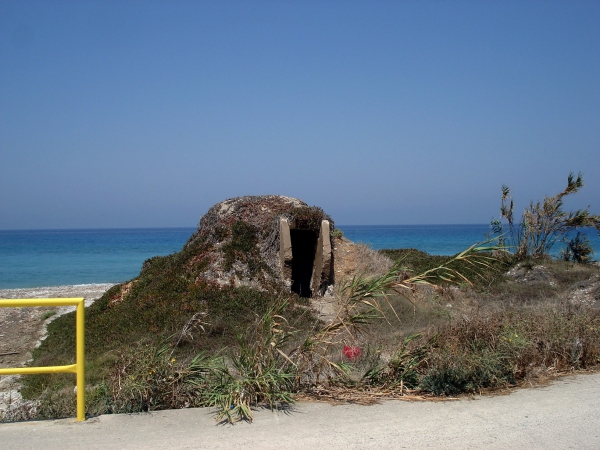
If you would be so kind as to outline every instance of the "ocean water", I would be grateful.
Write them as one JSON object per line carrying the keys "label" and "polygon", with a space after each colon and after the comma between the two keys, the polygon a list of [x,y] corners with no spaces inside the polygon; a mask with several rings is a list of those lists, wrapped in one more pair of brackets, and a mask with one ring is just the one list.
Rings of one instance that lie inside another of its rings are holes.
{"label": "ocean water", "polygon": [[[0,231],[0,289],[37,287],[95,283],[116,283],[125,281],[138,275],[144,261],[153,256],[170,254],[179,251],[195,230],[191,228],[135,229],[113,229]],[[370,245],[373,249],[392,248],[415,248],[435,255],[453,255],[475,243],[485,241],[490,225],[445,225],[345,226],[338,226],[349,240]],[[586,233],[592,245],[600,254],[600,239],[593,228]],[[556,254],[560,248],[558,244],[553,250]]]}
{"label": "ocean water", "polygon": [[[491,230],[489,224],[468,224],[464,225],[382,225],[360,226],[339,226],[347,238],[355,242],[361,242],[369,245],[374,249],[414,248],[435,255],[454,255],[474,244],[485,242]],[[581,230],[587,237],[593,248],[598,250],[598,255],[594,255],[596,260],[600,258],[600,238],[597,231],[593,227]],[[551,254],[555,256],[566,246],[558,241],[551,250]]]}
{"label": "ocean water", "polygon": [[19,288],[96,283],[113,283],[122,282],[137,276],[144,261],[152,256],[167,255],[180,250],[196,228],[167,228],[165,229],[104,229],[0,231],[0,288]]}
{"label": "ocean water", "polygon": [[466,225],[382,225],[360,226],[338,226],[351,241],[368,244],[374,249],[414,248],[435,255],[453,255],[476,243],[486,241],[486,233],[490,232],[489,224],[470,224]]}

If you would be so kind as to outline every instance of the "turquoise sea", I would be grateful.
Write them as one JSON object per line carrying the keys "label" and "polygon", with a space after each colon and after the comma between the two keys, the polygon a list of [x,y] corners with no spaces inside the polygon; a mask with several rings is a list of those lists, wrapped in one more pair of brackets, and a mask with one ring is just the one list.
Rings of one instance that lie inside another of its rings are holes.
{"label": "turquoise sea", "polygon": [[[144,261],[152,256],[169,254],[180,250],[196,228],[132,229],[35,230],[0,231],[0,289],[11,288],[23,288],[80,284],[121,282],[135,277],[139,272]],[[370,226],[338,226],[351,241],[369,244],[373,249],[392,248],[415,248],[432,254],[445,255],[455,254],[475,243],[484,241],[490,225],[374,225]],[[600,252],[600,239],[593,229],[586,233],[593,246]],[[553,251],[558,252],[560,248],[558,244]]]}

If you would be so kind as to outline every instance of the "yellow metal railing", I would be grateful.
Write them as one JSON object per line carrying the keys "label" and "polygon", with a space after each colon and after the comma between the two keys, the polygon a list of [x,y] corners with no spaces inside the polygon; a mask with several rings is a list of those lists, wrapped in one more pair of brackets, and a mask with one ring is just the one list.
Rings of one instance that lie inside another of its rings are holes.
{"label": "yellow metal railing", "polygon": [[31,367],[17,368],[0,368],[0,376],[4,375],[54,373],[76,373],[77,395],[77,421],[85,421],[85,392],[84,333],[84,298],[49,298],[47,299],[0,299],[0,307],[72,306],[76,306],[76,364],[61,366]]}

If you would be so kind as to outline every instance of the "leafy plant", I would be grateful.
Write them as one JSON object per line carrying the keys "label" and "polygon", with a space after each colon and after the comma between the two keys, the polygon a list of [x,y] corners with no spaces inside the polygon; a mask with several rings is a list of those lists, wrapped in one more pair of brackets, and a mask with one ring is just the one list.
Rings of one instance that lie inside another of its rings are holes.
{"label": "leafy plant", "polygon": [[572,261],[580,263],[590,263],[592,259],[591,255],[593,255],[594,251],[586,235],[579,232],[577,232],[576,236],[567,241],[567,245],[566,249],[562,249],[559,254],[559,258],[568,261]]}
{"label": "leafy plant", "polygon": [[344,236],[344,232],[341,229],[337,228],[333,228],[332,232],[331,234],[333,238],[341,238]]}
{"label": "leafy plant", "polygon": [[215,365],[213,361],[204,353],[200,353],[188,363],[178,361],[172,354],[172,348],[166,344],[140,343],[130,351],[121,354],[114,367],[110,384],[110,398],[106,400],[107,404],[107,412],[120,413],[142,412],[163,409],[197,406],[201,404],[198,400],[200,388],[206,385]]}
{"label": "leafy plant", "polygon": [[224,254],[224,263],[223,267],[227,271],[231,269],[236,260],[248,263],[250,269],[253,274],[259,270],[260,262],[260,255],[257,247],[258,237],[258,232],[257,228],[241,220],[235,222],[232,226],[232,233],[231,240],[222,246],[222,250]]}
{"label": "leafy plant", "polygon": [[515,257],[520,260],[530,257],[535,258],[541,258],[548,255],[553,245],[569,233],[581,227],[593,226],[600,230],[600,216],[591,215],[588,208],[567,212],[562,209],[564,197],[577,193],[584,186],[581,172],[576,178],[570,172],[566,188],[556,196],[546,197],[542,202],[532,203],[526,209],[518,222],[514,215],[514,203],[510,195],[510,189],[507,185],[502,186],[501,208],[501,219],[504,218],[508,224],[509,230],[505,234],[501,220],[495,218],[491,223],[492,233],[498,235],[499,243],[507,245],[513,249]]}
{"label": "leafy plant", "polygon": [[498,353],[487,350],[479,353],[474,353],[446,358],[431,368],[423,378],[420,384],[421,390],[438,395],[454,395],[469,392],[477,392],[484,388],[491,388],[509,384],[515,384],[514,373],[507,359]]}
{"label": "leafy plant", "polygon": [[201,395],[207,406],[216,407],[218,419],[223,419],[229,422],[240,420],[252,421],[252,406],[262,403],[270,408],[277,408],[281,405],[293,403],[292,392],[295,366],[282,350],[282,346],[286,343],[290,336],[286,321],[278,312],[285,310],[287,305],[283,302],[273,307],[258,319],[247,335],[238,335],[238,348],[234,350],[230,357],[230,365],[223,359],[212,373],[208,384]]}
{"label": "leafy plant", "polygon": [[370,368],[364,376],[363,379],[372,385],[378,385],[393,389],[399,385],[409,389],[418,387],[419,379],[418,367],[427,356],[427,348],[423,346],[418,346],[412,349],[408,348],[411,341],[420,338],[422,334],[410,334],[404,339],[400,348],[385,367],[377,366]]}
{"label": "leafy plant", "polygon": [[438,286],[434,283],[472,283],[469,279],[453,266],[458,262],[472,267],[475,274],[482,269],[489,269],[495,260],[489,253],[502,248],[487,243],[474,245],[439,265],[415,275],[409,275],[401,260],[396,262],[385,274],[375,277],[367,277],[359,274],[341,283],[339,305],[336,315],[330,323],[310,334],[303,343],[291,353],[297,364],[298,369],[296,381],[298,385],[317,384],[324,378],[329,379],[346,375],[350,365],[335,359],[341,352],[337,350],[348,342],[355,342],[366,326],[375,320],[385,319],[384,305],[388,306],[397,317],[396,313],[389,300],[390,293],[397,293],[411,301],[411,294],[417,285]]}

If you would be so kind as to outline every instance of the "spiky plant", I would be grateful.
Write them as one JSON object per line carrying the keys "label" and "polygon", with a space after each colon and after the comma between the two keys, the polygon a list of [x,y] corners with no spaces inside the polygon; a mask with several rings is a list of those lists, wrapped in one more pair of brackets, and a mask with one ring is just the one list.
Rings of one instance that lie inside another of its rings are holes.
{"label": "spiky plant", "polygon": [[584,264],[589,263],[593,261],[592,256],[595,253],[586,235],[579,232],[577,232],[576,236],[566,241],[567,246],[559,254],[559,258],[568,261],[572,261]]}
{"label": "spiky plant", "polygon": [[458,262],[473,267],[475,274],[484,269],[490,269],[492,263],[497,260],[490,254],[495,251],[504,251],[504,246],[492,245],[487,241],[470,247],[439,266],[414,275],[409,275],[401,260],[397,262],[383,275],[376,277],[367,277],[361,273],[341,283],[339,305],[335,318],[331,322],[308,336],[302,345],[292,351],[289,356],[296,362],[297,372],[296,385],[318,384],[324,379],[345,375],[349,369],[348,363],[336,361],[337,349],[345,342],[353,342],[366,326],[374,320],[385,318],[383,304],[387,304],[396,315],[389,299],[390,293],[396,293],[403,296],[412,302],[411,295],[418,285],[432,285],[437,287],[439,283],[472,284],[471,280],[457,269],[453,268]]}
{"label": "spiky plant", "polygon": [[212,376],[203,394],[206,405],[217,408],[217,418],[231,423],[237,420],[252,421],[252,407],[261,404],[273,409],[293,402],[292,391],[295,374],[294,364],[282,350],[292,332],[287,325],[286,319],[279,314],[288,307],[283,300],[272,307],[250,327],[247,333],[238,335],[238,346],[227,359],[221,357],[221,362],[212,372]]}
{"label": "spiky plant", "polygon": [[[514,202],[510,195],[510,189],[507,185],[502,186],[501,208],[501,219],[495,219],[491,221],[492,233],[498,235],[501,244],[506,244],[513,249],[515,257],[519,260],[527,258],[541,258],[548,255],[554,244],[576,229],[583,227],[595,227],[600,231],[600,216],[590,214],[588,208],[567,212],[562,209],[564,197],[577,193],[584,185],[581,172],[576,178],[570,172],[566,188],[555,196],[545,197],[542,202],[532,203],[525,210],[518,223],[514,216]],[[509,228],[508,232],[504,234],[502,218],[506,220]]]}

